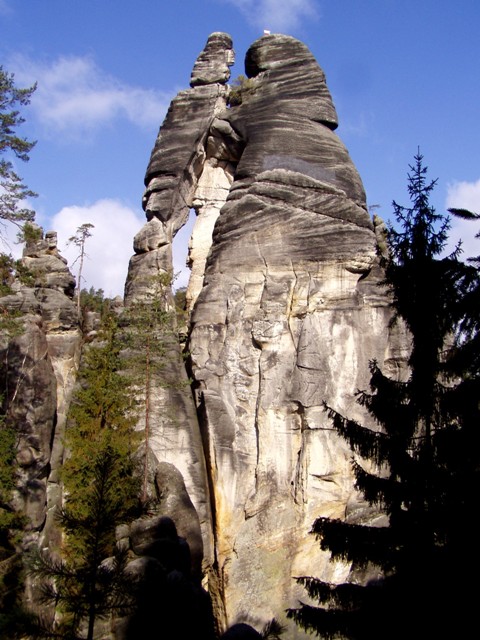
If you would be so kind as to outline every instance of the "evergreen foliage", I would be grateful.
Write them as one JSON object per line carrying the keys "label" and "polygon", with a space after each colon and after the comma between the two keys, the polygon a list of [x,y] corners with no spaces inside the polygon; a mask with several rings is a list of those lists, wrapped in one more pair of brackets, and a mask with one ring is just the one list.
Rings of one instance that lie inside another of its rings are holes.
{"label": "evergreen foliage", "polygon": [[22,259],[15,259],[10,255],[4,253],[0,253],[0,297],[12,294],[14,291],[12,287],[16,279],[25,286],[34,286],[35,280],[35,276],[23,263]]}
{"label": "evergreen foliage", "polygon": [[10,506],[13,491],[15,487],[15,479],[14,464],[16,452],[15,448],[16,440],[14,429],[10,426],[6,424],[4,416],[0,416],[0,458],[1,462],[0,467],[0,547],[8,546],[9,529],[12,525],[16,517],[14,512]]}
{"label": "evergreen foliage", "polygon": [[[458,314],[462,320],[457,328],[455,350],[450,354],[449,367],[452,374],[463,377],[465,383],[470,384],[471,379],[477,377],[480,369],[480,288],[477,283],[471,286],[459,305]],[[461,209],[452,208],[448,210],[454,216],[469,220],[480,220],[480,214]],[[478,272],[480,265],[480,255],[467,260]],[[476,238],[480,238],[480,232],[476,234]]]}
{"label": "evergreen foliage", "polygon": [[[29,88],[19,89],[15,86],[14,75],[9,73],[0,65],[0,155],[11,153],[14,159],[25,162],[29,160],[29,154],[35,143],[17,135],[16,130],[25,120],[20,114],[18,107],[28,105],[31,97],[36,88],[36,84]],[[18,225],[34,219],[34,212],[24,206],[24,201],[28,198],[35,197],[36,194],[29,189],[15,171],[13,162],[2,157],[0,161],[0,221],[5,222],[11,222]]]}
{"label": "evergreen foliage", "polygon": [[81,308],[83,313],[91,311],[100,313],[102,316],[109,311],[109,299],[105,298],[103,289],[95,289],[94,287],[90,287],[90,289],[82,289],[80,295]]}
{"label": "evergreen foliage", "polygon": [[228,106],[238,106],[244,101],[246,97],[255,93],[256,85],[254,78],[248,78],[244,75],[241,74],[232,81],[228,98]]}
{"label": "evergreen foliage", "polygon": [[103,289],[96,289],[90,286],[90,289],[82,289],[80,293],[80,315],[79,317],[80,327],[85,340],[90,341],[95,334],[98,328],[108,316],[115,312],[113,299],[105,297]]}
{"label": "evergreen foliage", "polygon": [[[114,546],[115,526],[126,517],[123,492],[118,484],[119,469],[123,467],[122,456],[114,451],[113,447],[106,445],[100,449],[90,465],[89,501],[87,510],[77,509],[77,504],[68,502],[59,515],[59,523],[67,534],[67,542],[70,552],[65,559],[57,559],[48,554],[38,553],[31,558],[33,575],[42,580],[42,599],[47,604],[55,604],[59,620],[52,628],[45,624],[37,630],[37,636],[93,640],[96,621],[116,615],[124,615],[132,606],[133,586],[125,571],[127,556],[126,551]],[[79,544],[68,544],[72,539]]]}
{"label": "evergreen foliage", "polygon": [[[26,518],[15,509],[13,502],[16,485],[16,468],[17,438],[15,426],[9,418],[9,407],[16,395],[18,385],[12,395],[8,388],[8,357],[10,341],[23,332],[23,311],[0,305],[0,329],[3,345],[2,369],[4,373],[0,398],[0,637],[16,638],[21,636],[30,617],[25,611],[22,605],[22,600],[24,585],[24,574],[19,545],[23,536]],[[14,281],[21,273],[21,262],[0,253],[0,296],[9,294]]]}
{"label": "evergreen foliage", "polygon": [[[371,363],[370,390],[359,392],[357,398],[379,425],[380,431],[374,432],[326,407],[336,431],[348,442],[356,456],[353,465],[357,488],[369,504],[378,506],[388,517],[388,526],[378,527],[322,518],[316,520],[312,529],[323,550],[330,551],[332,559],[352,562],[351,578],[346,584],[330,585],[310,576],[298,579],[312,599],[322,606],[303,605],[287,612],[300,626],[325,638],[456,638],[472,624],[474,598],[469,579],[480,569],[475,550],[476,540],[470,522],[472,506],[478,498],[479,482],[478,292],[479,286],[478,269],[458,260],[459,247],[449,256],[441,257],[448,238],[449,218],[437,214],[428,201],[435,182],[428,182],[422,156],[418,153],[407,177],[411,208],[393,204],[400,230],[389,228],[390,255],[385,259],[385,282],[392,293],[395,321],[404,321],[411,334],[410,375],[405,383],[386,378],[376,362]],[[367,471],[361,460],[375,463],[378,473]],[[360,577],[366,575],[372,576],[367,582]]]}
{"label": "evergreen foliage", "polygon": [[109,313],[104,319],[99,343],[88,346],[85,351],[80,372],[80,384],[71,406],[66,438],[68,457],[62,470],[66,504],[59,514],[58,521],[65,535],[60,559],[48,554],[39,554],[33,558],[31,570],[36,578],[42,581],[42,590],[45,601],[55,604],[59,619],[53,629],[36,630],[41,637],[81,638],[92,640],[96,620],[124,612],[129,605],[128,580],[125,573],[126,556],[116,546],[115,531],[116,525],[129,521],[138,514],[139,479],[136,474],[134,455],[139,440],[133,429],[136,421],[135,406],[129,381],[123,372],[125,363],[121,355],[122,343],[116,318]]}
{"label": "evergreen foliage", "polygon": [[181,384],[168,371],[172,362],[178,355],[178,337],[176,331],[176,313],[171,297],[172,273],[160,273],[148,281],[148,292],[142,299],[132,303],[123,315],[122,320],[126,327],[125,337],[129,355],[128,365],[137,389],[140,393],[145,429],[143,436],[145,451],[143,467],[142,500],[145,504],[149,498],[148,491],[149,474],[148,455],[151,432],[153,394],[154,388],[172,386]]}
{"label": "evergreen foliage", "polygon": [[186,306],[186,295],[187,287],[180,287],[175,290],[174,298],[177,325],[180,329],[185,325],[187,321]]}
{"label": "evergreen foliage", "polygon": [[42,228],[37,225],[30,222],[26,222],[17,233],[17,243],[24,243],[28,245],[40,241],[43,237],[43,233]]}
{"label": "evergreen foliage", "polygon": [[13,630],[21,628],[21,621],[27,618],[21,604],[21,598],[23,591],[23,571],[21,559],[18,549],[18,544],[22,534],[25,520],[12,506],[13,491],[15,487],[15,470],[16,440],[14,428],[6,424],[3,414],[0,418],[0,637],[16,637]]}
{"label": "evergreen foliage", "polygon": [[[24,573],[20,545],[25,530],[26,518],[14,508],[13,500],[16,483],[16,469],[17,437],[14,427],[6,420],[7,403],[0,397],[0,405],[3,405],[0,416],[0,638],[19,638],[23,636],[31,617],[22,604],[24,588]],[[14,325],[14,334],[19,332],[18,326]]]}
{"label": "evergreen foliage", "polygon": [[[98,342],[85,349],[79,374],[80,384],[71,404],[66,440],[66,446],[69,453],[62,470],[62,478],[64,483],[68,508],[84,518],[91,508],[92,496],[96,495],[97,488],[92,478],[96,457],[110,451],[116,462],[109,476],[110,482],[115,484],[119,499],[123,505],[125,519],[137,503],[138,491],[138,481],[135,476],[134,455],[139,438],[133,429],[136,423],[136,407],[131,388],[131,382],[124,372],[125,362],[121,354],[123,346],[117,321],[111,313],[104,319]],[[73,531],[67,538],[67,548],[82,554],[89,543]]]}
{"label": "evergreen foliage", "polygon": [[[17,436],[15,426],[9,417],[9,408],[18,392],[18,383],[14,393],[8,393],[8,357],[10,341],[22,334],[24,329],[22,320],[24,313],[18,309],[13,309],[8,306],[0,306],[0,331],[3,341],[4,374],[3,385],[0,395],[0,600],[0,637],[7,632],[13,637],[13,623],[19,617],[25,616],[20,604],[23,582],[23,574],[19,546],[27,519],[13,507],[13,501],[16,484],[16,468]],[[32,286],[35,277],[23,264],[21,260],[16,260],[4,253],[0,253],[0,297],[6,296],[14,292],[13,286],[16,280],[27,286]]]}

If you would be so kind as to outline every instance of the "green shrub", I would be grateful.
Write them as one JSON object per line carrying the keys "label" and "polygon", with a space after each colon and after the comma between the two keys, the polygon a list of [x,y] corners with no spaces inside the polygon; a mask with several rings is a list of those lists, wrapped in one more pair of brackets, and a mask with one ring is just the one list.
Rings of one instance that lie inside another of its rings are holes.
{"label": "green shrub", "polygon": [[255,93],[256,84],[254,78],[248,78],[244,75],[240,75],[232,81],[230,93],[228,99],[228,106],[239,106],[244,100],[244,98]]}

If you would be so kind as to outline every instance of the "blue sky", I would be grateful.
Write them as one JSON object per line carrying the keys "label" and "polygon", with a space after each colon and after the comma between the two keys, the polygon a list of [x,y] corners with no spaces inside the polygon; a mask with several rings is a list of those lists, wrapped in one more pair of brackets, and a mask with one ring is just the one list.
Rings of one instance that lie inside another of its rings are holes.
{"label": "blue sky", "polygon": [[[406,175],[419,146],[432,179],[439,179],[431,202],[439,212],[453,205],[480,211],[480,71],[480,2],[474,0],[183,0],[179,3],[149,0],[0,0],[0,63],[15,75],[17,86],[26,86],[37,80],[38,88],[25,112],[21,134],[37,141],[28,164],[18,166],[18,172],[39,196],[33,203],[40,225],[59,232],[59,249],[73,261],[72,247],[65,248],[66,239],[85,221],[95,225],[87,250],[90,257],[85,270],[86,286],[102,287],[108,295],[122,294],[133,236],[144,223],[141,201],[144,175],[155,138],[171,98],[180,90],[188,88],[192,65],[212,31],[226,31],[233,37],[236,59],[231,78],[242,73],[246,48],[266,30],[293,35],[307,44],[324,71],[339,115],[338,135],[344,142],[364,181],[368,204],[387,220],[392,211],[391,200],[407,205]],[[452,230],[452,238],[463,237],[466,254],[478,254],[478,241],[472,240],[477,229],[467,224]],[[176,269],[183,267],[186,253],[184,235],[176,244]]]}

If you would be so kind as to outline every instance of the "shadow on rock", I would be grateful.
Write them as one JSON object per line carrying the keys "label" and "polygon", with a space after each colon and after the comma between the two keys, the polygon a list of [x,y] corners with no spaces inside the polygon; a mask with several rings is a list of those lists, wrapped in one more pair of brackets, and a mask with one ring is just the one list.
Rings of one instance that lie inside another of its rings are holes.
{"label": "shadow on rock", "polygon": [[192,577],[190,551],[187,541],[178,536],[176,526],[172,519],[166,516],[158,516],[137,521],[132,528],[131,539],[132,547],[138,557],[128,563],[126,571],[131,579],[132,589],[132,614],[117,621],[114,632],[116,640],[154,640],[167,637],[174,637],[178,640],[186,640],[196,636],[209,640],[215,638],[212,609],[209,596],[198,580]]}

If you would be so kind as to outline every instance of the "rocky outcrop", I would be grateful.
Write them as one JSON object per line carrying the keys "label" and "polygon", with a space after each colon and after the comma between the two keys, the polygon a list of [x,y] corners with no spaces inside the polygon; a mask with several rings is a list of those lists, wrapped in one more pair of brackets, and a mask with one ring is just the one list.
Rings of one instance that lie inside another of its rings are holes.
{"label": "rocky outcrop", "polygon": [[[193,69],[190,89],[180,92],[172,102],[152,152],[145,179],[146,188],[143,201],[147,222],[134,239],[135,255],[131,258],[125,290],[125,304],[127,309],[139,301],[151,301],[155,294],[156,276],[172,273],[172,242],[174,236],[187,220],[192,207],[197,186],[205,164],[207,133],[216,114],[226,109],[228,89],[225,84],[229,76],[229,68],[233,63],[233,52],[230,37],[225,34],[215,33],[210,36]],[[167,371],[154,374],[150,432],[146,452],[152,472],[150,476],[152,494],[155,470],[165,461],[173,464],[188,488],[188,498],[194,505],[202,532],[204,556],[204,574],[210,575],[210,584],[216,578],[211,571],[214,563],[211,506],[201,434],[180,348],[169,349]],[[200,248],[198,260],[204,265],[207,250]],[[223,203],[229,188],[222,182]],[[171,297],[164,302],[166,307],[173,306]]]}
{"label": "rocky outcrop", "polygon": [[[294,576],[311,574],[332,582],[347,576],[349,567],[330,563],[308,531],[317,516],[368,518],[354,490],[349,451],[332,430],[322,406],[324,402],[356,419],[366,419],[353,394],[367,385],[371,358],[396,376],[405,356],[403,335],[391,333],[389,300],[381,286],[377,254],[381,228],[369,218],[363,185],[348,152],[335,131],[338,119],[321,69],[305,45],[289,36],[267,35],[256,41],[247,52],[245,66],[249,79],[236,89],[235,101],[228,102],[229,88],[224,85],[232,59],[231,40],[224,34],[212,34],[195,66],[190,90],[181,92],[173,101],[158,136],[147,171],[144,205],[148,222],[137,237],[126,286],[126,303],[146,294],[150,275],[171,270],[171,240],[194,207],[198,215],[188,250],[192,274],[186,298],[191,311],[188,347],[198,425],[194,417],[192,401],[185,393],[174,431],[151,448],[156,457],[177,467],[200,520],[205,552],[204,565],[221,629],[239,622],[260,629],[274,617],[282,621],[284,610],[306,596],[295,583]],[[288,638],[304,637],[296,627],[289,626]]]}
{"label": "rocky outcrop", "polygon": [[10,318],[9,324],[3,323],[1,334],[1,374],[4,381],[3,400],[7,424],[15,428],[17,439],[15,508],[27,517],[25,545],[41,537],[45,544],[53,542],[52,523],[53,519],[52,510],[59,503],[61,495],[58,473],[63,459],[63,441],[66,416],[80,356],[81,336],[76,308],[72,300],[75,283],[65,260],[58,252],[56,235],[53,231],[44,235],[39,227],[39,239],[28,241],[23,253],[24,283],[13,281],[11,293],[0,298],[0,307],[3,319]]}
{"label": "rocky outcrop", "polygon": [[157,639],[160,629],[165,636],[186,640],[196,636],[210,640],[214,638],[214,622],[209,594],[201,587],[202,543],[199,518],[189,498],[179,471],[172,464],[160,463],[155,474],[155,496],[149,516],[140,518],[129,525],[122,525],[117,528],[117,543],[121,549],[130,550],[130,558],[125,571],[132,582],[131,589],[133,598],[131,615],[114,623],[114,636],[116,640]]}
{"label": "rocky outcrop", "polygon": [[[145,436],[138,454],[143,463],[146,504],[154,504],[148,516],[118,528],[118,546],[129,551],[129,570],[139,588],[137,612],[116,623],[115,638],[152,637],[159,603],[171,614],[162,631],[187,638],[201,629],[205,637],[256,637],[274,619],[286,625],[289,639],[305,637],[283,614],[306,596],[294,577],[308,574],[333,582],[345,579],[351,568],[341,563],[332,564],[309,533],[313,520],[322,515],[363,523],[375,517],[354,489],[348,448],[331,428],[323,403],[365,424],[368,418],[355,400],[355,390],[367,387],[371,359],[394,377],[403,376],[407,342],[400,328],[390,326],[390,301],[381,283],[378,255],[387,252],[382,220],[369,218],[362,181],[337,133],[337,115],[322,71],[305,45],[289,36],[265,35],[250,47],[244,64],[248,78],[232,89],[227,83],[234,57],[230,36],[214,32],[195,63],[189,87],[173,100],[154,146],[146,173],[143,203],[147,222],[136,236],[125,289],[125,307],[121,311],[133,366],[142,338],[148,355],[137,390],[146,410],[137,427]],[[42,546],[54,543],[53,510],[62,498],[58,472],[62,463],[65,422],[80,357],[81,335],[73,295],[75,281],[57,250],[55,233],[42,234],[23,251],[24,284],[13,283],[9,294],[0,298],[0,362],[7,422],[16,429],[18,473],[14,507],[28,517],[26,544],[36,541]],[[172,290],[165,286],[172,274],[172,240],[193,209],[197,215],[187,255],[192,274],[187,291],[188,333],[186,354],[177,340]],[[96,328],[89,318],[84,326],[93,338]]]}

